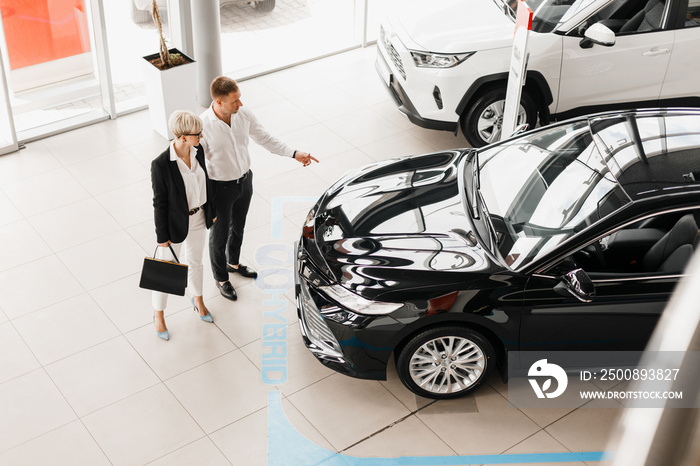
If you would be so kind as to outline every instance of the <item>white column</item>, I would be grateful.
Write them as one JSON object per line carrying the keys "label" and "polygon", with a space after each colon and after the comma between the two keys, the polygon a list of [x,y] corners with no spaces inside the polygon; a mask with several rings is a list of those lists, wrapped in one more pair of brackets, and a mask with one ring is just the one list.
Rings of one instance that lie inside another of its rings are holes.
{"label": "white column", "polygon": [[200,0],[191,3],[193,34],[194,58],[197,63],[196,96],[198,104],[207,108],[211,102],[209,90],[211,81],[216,77],[222,74],[220,13],[219,8],[219,0]]}

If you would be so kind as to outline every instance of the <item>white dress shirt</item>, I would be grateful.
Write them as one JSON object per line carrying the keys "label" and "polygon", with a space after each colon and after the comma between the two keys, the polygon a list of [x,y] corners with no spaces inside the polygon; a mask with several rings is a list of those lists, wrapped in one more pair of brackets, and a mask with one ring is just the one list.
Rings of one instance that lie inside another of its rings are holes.
{"label": "white dress shirt", "polygon": [[176,161],[184,182],[186,195],[188,203],[189,210],[202,206],[207,202],[206,183],[206,177],[203,169],[201,169],[196,158],[197,149],[194,147],[190,147],[190,168],[185,163],[177,154],[174,147],[175,141],[170,144],[170,161]]}
{"label": "white dress shirt", "polygon": [[273,154],[290,157],[294,156],[294,150],[284,143],[271,135],[259,122],[253,113],[246,107],[241,107],[237,113],[231,115],[231,122],[230,126],[216,116],[213,110],[213,104],[200,115],[203,122],[203,137],[200,143],[204,148],[208,172],[210,179],[220,181],[229,181],[239,179],[250,169],[251,163],[248,147],[250,138]]}

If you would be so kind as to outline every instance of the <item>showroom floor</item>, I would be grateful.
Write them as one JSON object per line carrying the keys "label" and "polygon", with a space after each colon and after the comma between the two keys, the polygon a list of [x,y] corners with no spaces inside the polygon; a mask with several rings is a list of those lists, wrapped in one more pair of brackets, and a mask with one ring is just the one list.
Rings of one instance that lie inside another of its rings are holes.
{"label": "showroom floor", "polygon": [[[208,268],[205,273],[205,298],[216,324],[201,323],[185,298],[171,297],[166,316],[172,339],[166,343],[155,336],[149,292],[137,287],[143,257],[154,251],[149,163],[168,143],[151,129],[147,110],[32,143],[19,152],[0,157],[0,341],[0,464],[62,465],[221,464],[247,465],[348,464],[493,464],[531,453],[603,452],[622,405],[582,406],[577,409],[521,410],[508,406],[506,386],[496,377],[473,396],[442,403],[415,397],[401,385],[392,369],[387,382],[355,380],[330,371],[319,364],[301,343],[289,275],[290,251],[312,201],[346,170],[379,160],[467,145],[461,136],[417,128],[400,115],[373,69],[374,47],[357,50],[242,83],[242,101],[251,107],[269,130],[294,147],[310,152],[321,162],[307,168],[252,145],[255,193],[246,231],[243,259],[262,273],[256,281],[232,276],[240,297],[235,304],[220,297]],[[263,366],[263,336],[286,349],[286,359],[273,368]],[[550,461],[552,456],[525,456],[524,461]],[[597,464],[563,460],[566,465]],[[410,457],[411,463],[387,458]]]}

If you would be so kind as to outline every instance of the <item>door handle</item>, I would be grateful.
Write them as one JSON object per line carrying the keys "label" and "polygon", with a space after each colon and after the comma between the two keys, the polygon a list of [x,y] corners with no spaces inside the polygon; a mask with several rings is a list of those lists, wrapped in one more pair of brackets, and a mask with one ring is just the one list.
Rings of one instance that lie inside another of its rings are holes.
{"label": "door handle", "polygon": [[656,56],[661,55],[667,53],[671,51],[667,48],[662,48],[664,49],[653,49],[643,53],[643,56]]}

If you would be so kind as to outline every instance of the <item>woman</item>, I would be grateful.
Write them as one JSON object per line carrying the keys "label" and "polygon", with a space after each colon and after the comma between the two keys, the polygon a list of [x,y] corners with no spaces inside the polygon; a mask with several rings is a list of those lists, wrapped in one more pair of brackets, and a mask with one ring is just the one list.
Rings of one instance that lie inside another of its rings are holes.
{"label": "woman", "polygon": [[[199,117],[189,111],[176,111],[169,117],[169,128],[175,137],[168,149],[155,158],[151,165],[151,173],[154,196],[153,200],[155,225],[158,245],[156,258],[174,260],[169,245],[179,257],[183,244],[188,266],[188,290],[195,311],[199,313],[200,319],[205,322],[213,322],[212,316],[204,304],[202,296],[203,276],[203,266],[202,261],[207,229],[216,221],[211,187],[206,168],[203,148],[199,145],[201,134],[202,122]],[[152,300],[154,311],[154,323],[158,337],[169,341],[169,332],[165,324],[164,315],[168,294],[153,291]]]}

